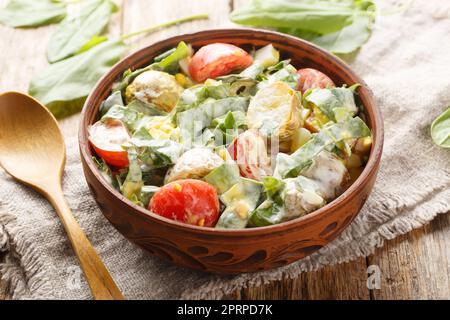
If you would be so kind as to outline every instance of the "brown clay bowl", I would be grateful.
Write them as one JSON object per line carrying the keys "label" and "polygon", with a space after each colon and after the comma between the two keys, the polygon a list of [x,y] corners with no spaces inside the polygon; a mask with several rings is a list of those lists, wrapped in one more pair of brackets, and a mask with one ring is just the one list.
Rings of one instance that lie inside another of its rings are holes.
{"label": "brown clay bowl", "polygon": [[[309,43],[296,38],[273,32],[248,29],[219,29],[183,35],[167,39],[137,51],[116,64],[98,83],[88,98],[83,109],[79,135],[79,142],[84,173],[93,195],[105,217],[128,239],[153,254],[182,266],[211,272],[232,274],[270,269],[286,265],[309,255],[324,246],[339,235],[352,221],[358,213],[372,190],[379,166],[383,143],[383,125],[380,111],[375,105],[372,93],[363,80],[353,73],[347,65],[336,57]],[[290,58],[295,67],[311,67],[325,72],[337,85],[361,83],[358,93],[368,125],[372,129],[374,141],[369,160],[362,174],[353,185],[334,201],[319,210],[300,218],[274,226],[240,230],[221,230],[192,226],[176,222],[156,215],[126,199],[103,179],[92,160],[92,151],[89,146],[87,128],[98,119],[99,104],[109,95],[113,83],[129,68],[135,69],[149,64],[155,56],[175,46],[182,40],[191,44],[196,48],[211,43],[218,42],[231,43],[249,49],[253,46],[259,47],[271,43],[282,52],[283,58]]]}

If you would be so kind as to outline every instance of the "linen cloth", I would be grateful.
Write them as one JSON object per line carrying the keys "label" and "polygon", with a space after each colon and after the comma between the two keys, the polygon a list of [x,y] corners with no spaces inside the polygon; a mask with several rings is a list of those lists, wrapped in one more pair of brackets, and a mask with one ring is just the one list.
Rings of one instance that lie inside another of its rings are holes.
{"label": "linen cloth", "polygon": [[[233,276],[219,276],[180,268],[152,256],[129,242],[113,228],[100,212],[89,191],[83,175],[75,136],[66,136],[68,156],[64,180],[64,190],[75,217],[104,261],[121,290],[128,299],[218,298],[244,286],[255,286],[285,277],[297,277],[300,273],[315,270],[325,265],[335,264],[369,255],[387,239],[391,239],[426,224],[436,216],[450,211],[450,150],[440,149],[432,143],[429,132],[431,122],[450,105],[450,3],[445,1],[416,0],[412,7],[402,14],[378,17],[371,38],[350,64],[372,89],[385,120],[385,147],[380,170],[374,190],[358,217],[337,239],[311,256],[288,266],[271,271]],[[46,200],[32,190],[17,183],[4,173],[0,171],[0,252],[4,257],[0,267],[0,275],[8,284],[13,299],[90,299],[91,295],[65,233],[53,209]]]}

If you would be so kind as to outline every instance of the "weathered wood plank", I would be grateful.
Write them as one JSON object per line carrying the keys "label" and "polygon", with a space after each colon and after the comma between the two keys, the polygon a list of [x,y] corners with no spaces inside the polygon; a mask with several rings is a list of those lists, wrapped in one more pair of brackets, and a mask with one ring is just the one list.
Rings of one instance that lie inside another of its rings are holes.
{"label": "weathered wood plank", "polygon": [[123,32],[127,33],[168,21],[191,15],[205,13],[209,14],[210,19],[186,23],[143,36],[139,39],[133,39],[132,44],[135,49],[145,46],[157,41],[176,35],[208,29],[220,27],[227,25],[227,18],[229,11],[229,0],[199,0],[186,2],[182,0],[154,0],[150,1],[126,0],[124,6]]}
{"label": "weathered wood plank", "polygon": [[375,255],[368,258],[370,264],[378,265],[381,270],[381,289],[373,291],[373,299],[450,299],[450,214],[438,217],[428,225],[386,243],[384,247],[376,251]]}
{"label": "weathered wood plank", "polygon": [[379,290],[368,290],[366,284],[367,278],[366,259],[360,259],[356,261],[340,265],[327,267],[316,272],[303,274],[297,279],[287,279],[256,288],[250,288],[239,290],[226,297],[230,299],[369,299],[369,292],[371,299],[450,299],[450,242],[450,214],[439,216],[428,225],[387,242],[383,248],[376,250],[375,254],[367,258],[367,265],[374,265],[379,267],[381,272],[381,285]]}
{"label": "weathered wood plank", "polygon": [[301,300],[331,299],[334,300],[370,300],[370,295],[366,285],[366,259],[362,258],[355,261],[335,266],[326,267],[316,272],[306,273],[301,274],[299,278],[295,279],[286,279],[281,281],[277,281],[260,287],[243,289],[236,292],[225,298],[250,300],[259,299],[278,299]]}

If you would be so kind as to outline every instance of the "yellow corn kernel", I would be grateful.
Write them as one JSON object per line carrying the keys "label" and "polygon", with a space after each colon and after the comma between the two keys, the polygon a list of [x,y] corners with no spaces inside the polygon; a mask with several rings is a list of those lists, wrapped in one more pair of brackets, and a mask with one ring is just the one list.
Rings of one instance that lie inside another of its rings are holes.
{"label": "yellow corn kernel", "polygon": [[203,227],[205,222],[205,219],[203,218],[199,220],[198,225],[198,226]]}
{"label": "yellow corn kernel", "polygon": [[175,129],[173,125],[167,117],[161,117],[161,119],[156,119],[151,122],[148,128],[149,132],[154,138],[159,139],[169,139],[174,129]]}
{"label": "yellow corn kernel", "polygon": [[178,183],[174,183],[173,187],[175,191],[180,192],[182,191],[182,186]]}
{"label": "yellow corn kernel", "polygon": [[229,158],[230,157],[228,151],[224,148],[222,148],[218,150],[218,154],[223,160],[227,161]]}
{"label": "yellow corn kernel", "polygon": [[317,121],[322,125],[323,125],[329,122],[330,120],[318,107],[314,106],[313,109],[314,114]]}
{"label": "yellow corn kernel", "polygon": [[184,87],[185,87],[187,83],[187,79],[186,76],[180,73],[177,73],[175,76],[175,80],[176,80],[178,84]]}
{"label": "yellow corn kernel", "polygon": [[360,154],[365,154],[369,152],[371,148],[372,142],[372,137],[364,137],[358,139],[355,146],[355,151]]}
{"label": "yellow corn kernel", "polygon": [[349,168],[358,168],[362,166],[362,162],[360,156],[357,155],[357,154],[354,154],[350,155],[346,160],[346,167]]}
{"label": "yellow corn kernel", "polygon": [[245,201],[241,200],[236,203],[234,208],[235,210],[235,211],[241,219],[246,219],[248,215],[249,211],[249,207],[247,203]]}

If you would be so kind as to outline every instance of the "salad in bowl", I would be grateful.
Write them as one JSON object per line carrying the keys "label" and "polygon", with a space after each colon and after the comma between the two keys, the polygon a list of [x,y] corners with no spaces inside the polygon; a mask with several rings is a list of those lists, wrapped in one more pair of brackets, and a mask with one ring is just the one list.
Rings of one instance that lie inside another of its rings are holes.
{"label": "salad in bowl", "polygon": [[318,70],[291,65],[290,60],[281,60],[279,51],[271,44],[248,52],[237,46],[225,43],[212,43],[199,48],[196,52],[186,43],[180,42],[177,47],[156,57],[150,65],[133,71],[127,70],[100,107],[99,120],[88,128],[89,142],[95,152],[94,160],[103,177],[126,198],[158,215],[187,224],[208,228],[231,229],[255,228],[277,224],[304,216],[324,206],[342,194],[361,173],[368,159],[372,143],[372,134],[355,99],[358,84],[350,84],[339,87],[325,74]]}

